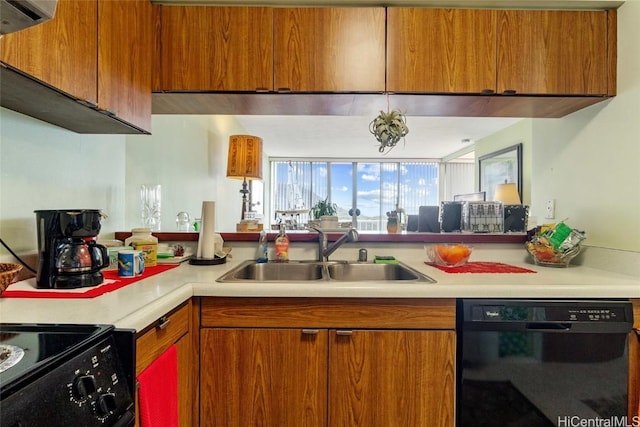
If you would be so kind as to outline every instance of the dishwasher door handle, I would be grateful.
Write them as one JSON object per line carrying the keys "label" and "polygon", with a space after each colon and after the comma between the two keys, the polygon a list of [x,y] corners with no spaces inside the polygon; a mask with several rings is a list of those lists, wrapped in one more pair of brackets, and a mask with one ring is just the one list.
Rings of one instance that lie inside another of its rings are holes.
{"label": "dishwasher door handle", "polygon": [[567,331],[571,331],[571,323],[560,323],[538,322],[529,322],[525,324],[525,329],[529,330],[538,331],[548,331],[552,332]]}

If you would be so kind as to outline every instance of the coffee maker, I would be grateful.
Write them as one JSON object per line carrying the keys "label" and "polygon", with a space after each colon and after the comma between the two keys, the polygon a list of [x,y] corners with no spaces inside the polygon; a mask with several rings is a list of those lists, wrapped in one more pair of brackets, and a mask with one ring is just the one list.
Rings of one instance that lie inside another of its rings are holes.
{"label": "coffee maker", "polygon": [[93,209],[70,209],[68,210],[36,210],[37,230],[39,260],[36,283],[38,288],[76,288],[96,286],[102,283],[104,279],[100,270],[110,265],[108,251],[105,246],[95,243],[101,227],[102,211]]}

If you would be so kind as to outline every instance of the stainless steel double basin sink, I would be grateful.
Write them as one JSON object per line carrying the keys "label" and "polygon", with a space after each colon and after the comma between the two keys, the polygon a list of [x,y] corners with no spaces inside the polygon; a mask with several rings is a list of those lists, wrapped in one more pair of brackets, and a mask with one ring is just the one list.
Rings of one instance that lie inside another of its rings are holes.
{"label": "stainless steel double basin sink", "polygon": [[249,260],[242,263],[217,279],[218,282],[230,283],[289,282],[319,282],[340,281],[345,282],[368,281],[386,281],[400,283],[414,282],[429,283],[436,283],[432,278],[402,263],[392,264],[379,264],[368,262],[334,261],[290,261],[286,263],[259,263],[253,260]]}

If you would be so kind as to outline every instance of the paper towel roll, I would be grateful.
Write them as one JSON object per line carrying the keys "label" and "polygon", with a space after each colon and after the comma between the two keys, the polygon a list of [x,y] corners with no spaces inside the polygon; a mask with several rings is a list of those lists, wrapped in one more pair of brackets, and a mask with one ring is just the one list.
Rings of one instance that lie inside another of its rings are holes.
{"label": "paper towel roll", "polygon": [[203,201],[202,206],[201,224],[197,252],[197,257],[204,259],[215,259],[215,244],[214,240],[215,220],[215,201]]}

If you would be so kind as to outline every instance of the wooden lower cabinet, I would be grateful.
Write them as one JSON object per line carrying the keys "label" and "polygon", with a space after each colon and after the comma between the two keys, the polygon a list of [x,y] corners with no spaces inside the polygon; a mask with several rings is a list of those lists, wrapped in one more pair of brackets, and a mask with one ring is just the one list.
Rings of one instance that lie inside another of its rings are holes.
{"label": "wooden lower cabinet", "polygon": [[640,299],[632,300],[634,309],[634,330],[630,333],[629,352],[629,387],[628,410],[629,420],[636,420],[636,423],[640,423]]}
{"label": "wooden lower cabinet", "polygon": [[317,335],[291,329],[202,329],[201,334],[201,416],[201,426],[283,426],[326,426],[327,354],[327,331],[319,331]]}
{"label": "wooden lower cabinet", "polygon": [[455,331],[353,330],[347,335],[341,335],[339,331],[330,331],[329,408],[329,426],[454,426],[455,354]]}
{"label": "wooden lower cabinet", "polygon": [[[192,336],[190,332],[192,319],[191,303],[190,301],[164,316],[161,317],[155,325],[138,336],[136,346],[136,376],[144,370],[172,345],[176,345],[178,364],[178,414],[181,427],[191,427],[198,424],[193,422],[193,411],[195,386],[193,373],[195,369]],[[140,426],[140,414],[138,406],[138,398],[136,392],[136,426]]]}
{"label": "wooden lower cabinet", "polygon": [[[246,299],[246,311],[242,308],[243,298],[229,298],[235,302],[229,306],[224,298],[215,298],[219,305],[213,302],[203,304],[200,337],[200,426],[413,426],[454,426],[455,362],[455,305],[434,307],[435,324],[451,326],[431,329],[427,316],[429,305],[422,307],[414,300],[406,303],[378,300],[369,308],[366,302],[344,301],[309,302],[302,299],[289,303],[266,298],[257,306],[254,300]],[[243,313],[256,319],[255,326],[247,326]],[[310,324],[308,328],[297,325],[303,318]],[[362,327],[363,319],[369,319],[371,329]],[[324,317],[328,312],[333,312],[334,318]],[[349,314],[354,327],[350,328]],[[341,322],[345,327],[334,327]]]}

